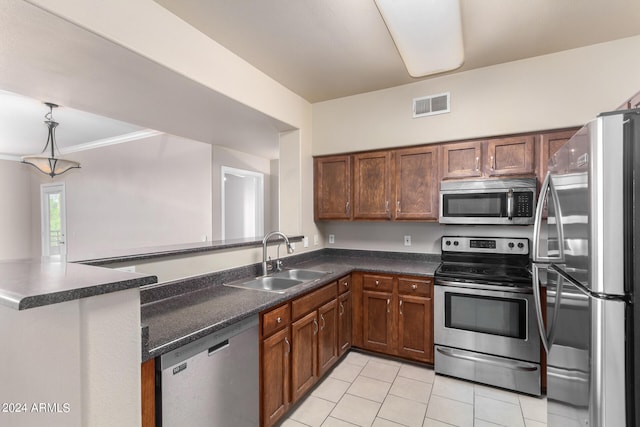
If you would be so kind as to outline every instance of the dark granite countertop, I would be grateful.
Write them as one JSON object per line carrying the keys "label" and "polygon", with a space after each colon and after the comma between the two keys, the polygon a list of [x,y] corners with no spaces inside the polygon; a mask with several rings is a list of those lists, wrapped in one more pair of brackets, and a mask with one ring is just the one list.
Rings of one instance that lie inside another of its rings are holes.
{"label": "dark granite countertop", "polygon": [[282,294],[224,286],[225,283],[246,280],[258,274],[258,265],[201,276],[195,279],[157,285],[142,291],[143,361],[158,356],[258,313],[292,298],[324,285],[354,271],[358,271],[419,276],[432,276],[439,263],[439,255],[433,255],[323,249],[302,255],[297,259],[286,262],[286,268],[305,268],[332,272],[320,279],[294,287]]}
{"label": "dark granite countertop", "polygon": [[63,262],[56,262],[39,259],[25,259],[21,260],[0,261],[0,304],[14,309],[21,310],[119,291],[155,283],[158,279],[154,276],[126,272],[110,269]]}

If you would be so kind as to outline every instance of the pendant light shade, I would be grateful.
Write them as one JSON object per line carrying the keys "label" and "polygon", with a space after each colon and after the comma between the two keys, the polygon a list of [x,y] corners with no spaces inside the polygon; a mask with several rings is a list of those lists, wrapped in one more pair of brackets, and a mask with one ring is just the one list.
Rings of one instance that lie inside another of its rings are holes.
{"label": "pendant light shade", "polygon": [[48,129],[48,136],[46,144],[41,154],[47,153],[50,149],[50,157],[36,156],[24,156],[21,161],[32,166],[41,172],[52,177],[62,174],[74,168],[80,168],[80,163],[55,157],[56,144],[55,139],[55,130],[59,123],[54,120],[52,114],[53,108],[57,108],[57,104],[48,103],[44,103],[49,107],[50,111],[45,116],[44,122]]}

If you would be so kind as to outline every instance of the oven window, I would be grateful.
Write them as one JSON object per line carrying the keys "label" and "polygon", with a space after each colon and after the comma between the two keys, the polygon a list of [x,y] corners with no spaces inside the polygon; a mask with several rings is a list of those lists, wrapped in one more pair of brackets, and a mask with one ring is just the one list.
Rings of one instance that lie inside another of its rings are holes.
{"label": "oven window", "polygon": [[443,215],[446,217],[499,217],[506,216],[506,193],[472,193],[468,194],[443,194]]}
{"label": "oven window", "polygon": [[526,321],[527,301],[523,299],[502,298],[445,292],[445,327],[521,339],[526,339],[527,326]]}

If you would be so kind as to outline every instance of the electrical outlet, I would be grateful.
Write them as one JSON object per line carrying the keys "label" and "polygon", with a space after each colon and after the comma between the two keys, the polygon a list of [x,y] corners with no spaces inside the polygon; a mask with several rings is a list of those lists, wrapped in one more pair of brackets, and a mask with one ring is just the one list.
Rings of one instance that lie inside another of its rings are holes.
{"label": "electrical outlet", "polygon": [[335,235],[331,234],[329,234],[329,243],[331,244],[335,243]]}
{"label": "electrical outlet", "polygon": [[303,238],[303,247],[306,248],[309,246],[309,240],[307,236],[306,236],[304,237]]}
{"label": "electrical outlet", "polygon": [[319,238],[318,234],[314,234],[314,245],[319,245]]}
{"label": "electrical outlet", "polygon": [[405,235],[404,238],[404,246],[411,246],[411,236],[409,235]]}

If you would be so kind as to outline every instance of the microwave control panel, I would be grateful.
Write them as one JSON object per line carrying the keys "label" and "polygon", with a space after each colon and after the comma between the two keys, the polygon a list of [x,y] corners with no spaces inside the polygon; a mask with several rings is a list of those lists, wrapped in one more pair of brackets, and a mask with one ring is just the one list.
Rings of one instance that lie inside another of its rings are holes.
{"label": "microwave control panel", "polygon": [[533,193],[529,191],[524,192],[514,192],[514,217],[533,217],[533,197]]}

